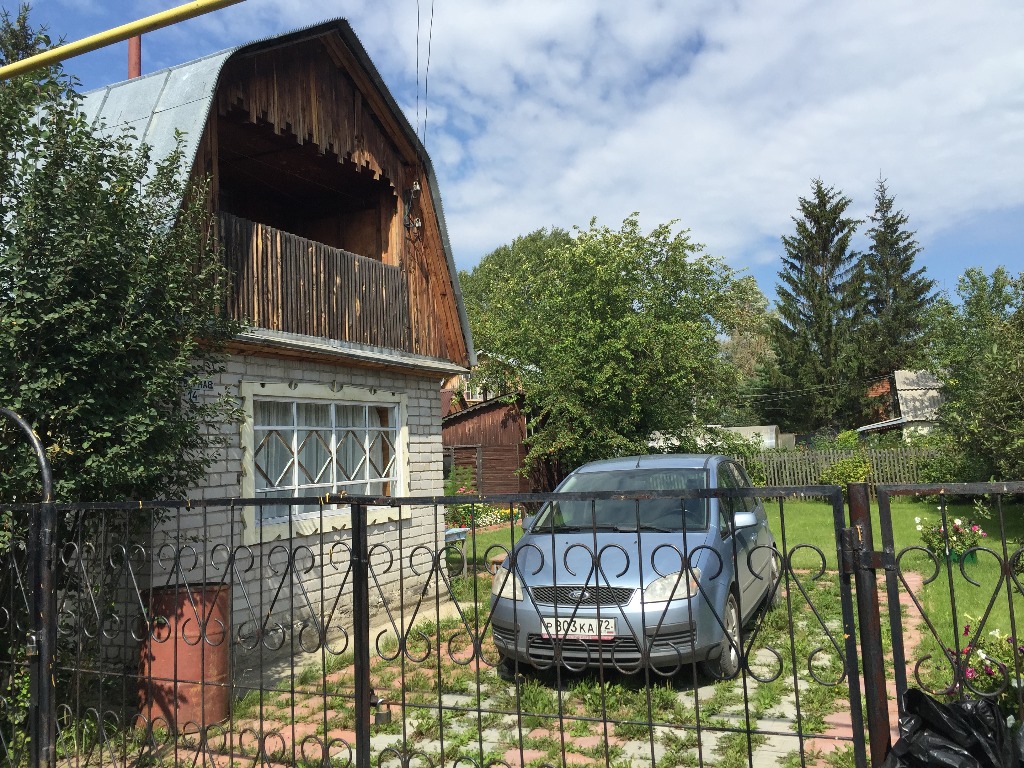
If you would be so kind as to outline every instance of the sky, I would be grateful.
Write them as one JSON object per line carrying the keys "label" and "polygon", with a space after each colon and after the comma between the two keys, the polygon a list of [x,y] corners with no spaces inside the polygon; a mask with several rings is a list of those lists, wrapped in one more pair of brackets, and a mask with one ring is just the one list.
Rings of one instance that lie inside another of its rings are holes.
{"label": "sky", "polygon": [[[895,0],[730,0],[246,0],[239,4],[143,36],[143,73],[337,17],[346,17],[427,148],[438,176],[450,241],[458,267],[469,270],[488,252],[538,228],[587,226],[592,218],[614,230],[634,211],[647,229],[672,220],[712,254],[755,277],[764,293],[773,297],[782,251],[780,236],[791,233],[800,197],[810,196],[814,177],[851,198],[854,217],[868,219],[877,181],[883,177],[923,248],[919,261],[940,289],[953,293],[965,267],[1024,269],[1024,4],[1016,0]],[[34,0],[31,17],[54,37],[71,41],[184,4],[184,0]],[[65,61],[85,91],[126,78],[127,42]],[[865,223],[853,247],[866,248]],[[16,2],[0,0],[10,12]]]}

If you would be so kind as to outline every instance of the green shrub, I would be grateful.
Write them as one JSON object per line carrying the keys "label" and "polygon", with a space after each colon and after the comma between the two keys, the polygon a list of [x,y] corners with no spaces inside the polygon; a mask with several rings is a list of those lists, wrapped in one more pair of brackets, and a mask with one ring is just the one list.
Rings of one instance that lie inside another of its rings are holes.
{"label": "green shrub", "polygon": [[471,490],[475,487],[475,471],[473,467],[465,466],[455,466],[453,465],[445,481],[444,488],[444,495],[448,496],[461,495],[468,493],[475,493],[475,490]]}
{"label": "green shrub", "polygon": [[[498,506],[481,502],[471,502],[446,505],[444,520],[446,528],[464,527],[469,528],[479,528],[504,523],[516,519],[517,514],[514,508]],[[445,496],[474,496],[478,494],[474,486],[475,473],[472,467],[453,466],[445,483]]]}
{"label": "green shrub", "polygon": [[825,468],[821,475],[821,483],[827,485],[840,485],[845,489],[848,484],[865,482],[871,473],[871,465],[869,459],[862,454],[842,459]]}

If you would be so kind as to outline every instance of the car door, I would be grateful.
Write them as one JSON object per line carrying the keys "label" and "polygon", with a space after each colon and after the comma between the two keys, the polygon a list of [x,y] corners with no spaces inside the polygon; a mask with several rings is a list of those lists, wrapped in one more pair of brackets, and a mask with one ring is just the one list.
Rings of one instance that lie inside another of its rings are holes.
{"label": "car door", "polygon": [[[751,556],[753,579],[752,587],[753,597],[756,603],[760,604],[772,586],[772,577],[775,540],[770,528],[767,514],[762,499],[755,497],[748,497],[744,499],[747,510],[754,513],[757,520],[756,534],[756,545]],[[754,487],[742,466],[734,464],[741,488],[749,488]]]}
{"label": "car door", "polygon": [[[752,574],[762,572],[767,562],[762,553],[755,551],[759,543],[758,537],[762,526],[742,528],[737,529],[734,524],[735,513],[742,511],[754,511],[754,499],[742,498],[721,499],[730,516],[730,524],[733,530],[736,574],[741,597],[741,612],[746,616],[757,603],[763,590],[763,582]],[[723,462],[719,468],[719,486],[724,489],[739,489],[747,486],[743,479],[740,468],[731,462]]]}

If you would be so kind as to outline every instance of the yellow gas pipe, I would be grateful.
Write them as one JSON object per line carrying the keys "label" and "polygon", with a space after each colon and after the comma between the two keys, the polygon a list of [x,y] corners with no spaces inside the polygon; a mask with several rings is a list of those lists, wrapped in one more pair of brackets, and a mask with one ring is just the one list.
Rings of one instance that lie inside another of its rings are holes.
{"label": "yellow gas pipe", "polygon": [[126,39],[244,1],[245,0],[193,0],[193,1],[147,17],[35,55],[0,68],[0,80],[10,78]]}

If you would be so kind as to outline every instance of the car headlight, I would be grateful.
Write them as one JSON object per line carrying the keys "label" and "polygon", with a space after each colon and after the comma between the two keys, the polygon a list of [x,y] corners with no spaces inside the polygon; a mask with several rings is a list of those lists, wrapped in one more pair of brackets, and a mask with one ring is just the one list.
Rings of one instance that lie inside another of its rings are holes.
{"label": "car headlight", "polygon": [[495,571],[492,586],[491,593],[493,597],[513,600],[518,601],[523,601],[525,592],[521,580],[504,565],[499,565]]}
{"label": "car headlight", "polygon": [[701,573],[699,568],[693,568],[692,571],[678,572],[666,575],[652,582],[644,591],[645,602],[663,602],[673,599],[686,599],[698,594],[698,588],[697,583],[700,577]]}

